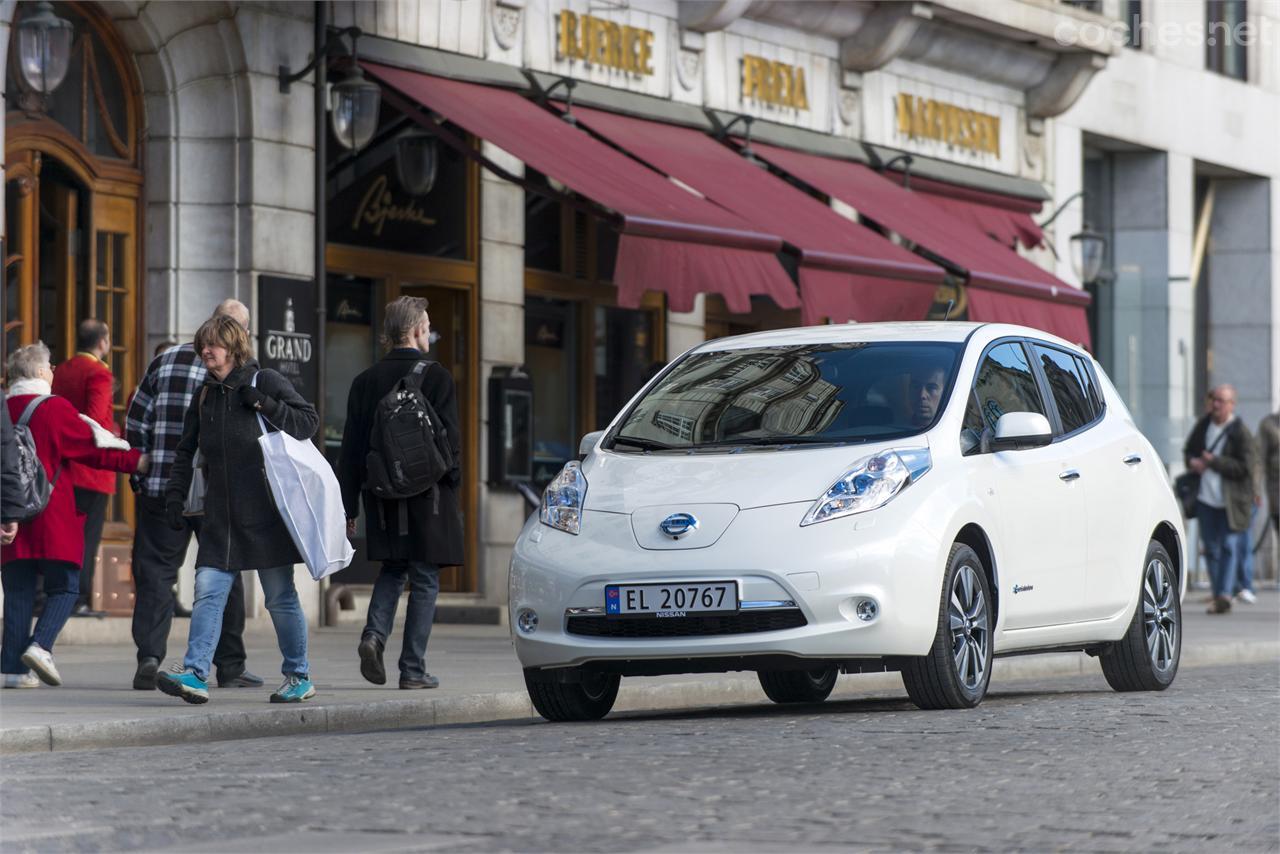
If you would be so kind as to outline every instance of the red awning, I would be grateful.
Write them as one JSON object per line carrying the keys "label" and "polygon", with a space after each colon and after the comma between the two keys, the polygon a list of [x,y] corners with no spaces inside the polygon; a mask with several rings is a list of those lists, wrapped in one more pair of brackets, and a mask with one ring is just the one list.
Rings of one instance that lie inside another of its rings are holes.
{"label": "red awning", "polygon": [[[799,307],[795,286],[775,256],[783,241],[776,234],[755,229],[739,217],[691,193],[514,92],[497,88],[364,62],[363,67],[387,87],[441,115],[472,134],[486,140],[620,217],[622,225],[614,276],[620,306],[638,307],[645,290],[666,291],[672,311],[691,311],[698,292],[722,293],[732,311],[750,312],[749,294],[767,295],[783,308]],[[671,257],[655,259],[653,253],[669,253]]]}
{"label": "red awning", "polygon": [[[1013,297],[1043,302],[1061,309],[1039,311],[1031,325],[1080,343],[1089,343],[1083,309],[1091,301],[1088,294],[1065,283],[1012,250],[998,245],[973,225],[948,213],[921,193],[905,189],[862,164],[809,154],[756,143],[755,150],[764,158],[817,189],[854,207],[860,213],[915,243],[918,247],[965,271],[969,280],[969,320],[1021,323],[1031,315]],[[990,291],[990,298],[974,297],[980,289]]]}
{"label": "red awning", "polygon": [[[913,175],[910,180],[911,190],[926,193],[933,202],[956,217],[966,220],[1004,245],[1012,248],[1017,241],[1027,248],[1035,248],[1043,243],[1043,231],[1031,216],[1041,211],[1042,201],[960,186]],[[902,184],[902,173],[888,173],[897,183]]]}
{"label": "red awning", "polygon": [[572,112],[581,124],[643,160],[651,166],[689,186],[761,230],[778,234],[801,253],[800,284],[803,322],[818,323],[825,317],[833,321],[923,319],[945,274],[940,267],[895,244],[870,229],[837,214],[829,206],[798,189],[697,130],[576,106]]}

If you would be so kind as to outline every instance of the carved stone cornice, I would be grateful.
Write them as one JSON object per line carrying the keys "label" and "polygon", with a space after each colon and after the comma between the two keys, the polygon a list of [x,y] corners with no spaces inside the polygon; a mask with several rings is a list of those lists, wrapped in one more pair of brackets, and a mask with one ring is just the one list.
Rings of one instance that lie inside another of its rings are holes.
{"label": "carved stone cornice", "polygon": [[916,2],[878,4],[867,17],[861,28],[853,35],[842,40],[840,47],[840,60],[842,69],[861,72],[873,71],[886,65],[899,55],[910,42],[922,23],[932,18],[932,11],[928,4]]}

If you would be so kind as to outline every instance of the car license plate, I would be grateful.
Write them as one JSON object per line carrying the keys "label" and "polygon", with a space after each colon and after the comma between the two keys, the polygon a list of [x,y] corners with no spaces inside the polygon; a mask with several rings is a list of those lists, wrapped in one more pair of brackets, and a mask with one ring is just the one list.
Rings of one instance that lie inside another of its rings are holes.
{"label": "car license plate", "polygon": [[739,608],[737,581],[717,581],[711,582],[639,584],[635,585],[607,585],[605,589],[605,601],[606,615],[623,617],[636,616],[650,616],[658,618],[682,617],[691,614],[736,613]]}

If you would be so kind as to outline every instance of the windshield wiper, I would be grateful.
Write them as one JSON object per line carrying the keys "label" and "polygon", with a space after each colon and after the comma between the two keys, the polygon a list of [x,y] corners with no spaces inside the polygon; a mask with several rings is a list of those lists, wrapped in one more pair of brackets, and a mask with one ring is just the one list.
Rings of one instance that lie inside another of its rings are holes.
{"label": "windshield wiper", "polygon": [[617,435],[612,440],[611,447],[621,443],[638,448],[651,451],[656,450],[670,450],[674,447],[658,441],[640,437],[635,437],[623,435]]}
{"label": "windshield wiper", "polygon": [[841,444],[842,440],[829,438],[815,437],[793,436],[791,437],[744,437],[705,442],[692,446],[694,449],[710,447],[762,446],[814,445],[819,444]]}

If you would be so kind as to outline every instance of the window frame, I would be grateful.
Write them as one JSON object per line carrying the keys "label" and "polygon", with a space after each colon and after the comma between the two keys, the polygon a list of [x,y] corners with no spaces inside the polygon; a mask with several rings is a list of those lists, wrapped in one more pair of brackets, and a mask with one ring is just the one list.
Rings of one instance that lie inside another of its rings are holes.
{"label": "window frame", "polygon": [[[1060,431],[1055,402],[1050,409],[1050,401],[1046,400],[1046,388],[1040,371],[1028,347],[1029,339],[1017,336],[1005,336],[989,342],[983,348],[977,360],[966,398],[965,409],[972,403],[977,409],[981,418],[981,402],[976,396],[976,383],[983,364],[993,349],[1003,345],[1012,343],[1020,345],[1030,368],[1042,403],[1043,414],[1048,420],[1056,438]],[[975,456],[994,451],[983,452],[980,445],[966,453],[962,451],[962,456]],[[961,416],[963,434],[964,412]]]}
{"label": "window frame", "polygon": [[[1210,44],[1209,39],[1214,37],[1228,22],[1225,12],[1229,4],[1239,3],[1242,13],[1237,23],[1249,27],[1249,0],[1206,0],[1204,5],[1205,43],[1204,68],[1209,71],[1240,82],[1249,82],[1249,51],[1247,43],[1232,45],[1221,40],[1216,44]],[[1235,74],[1228,72],[1226,59],[1228,50],[1235,46],[1240,52],[1240,74]]]}
{"label": "window frame", "polygon": [[[1051,444],[1077,436],[1099,424],[1105,415],[1105,402],[1100,410],[1093,406],[1094,401],[1089,401],[1094,411],[1093,418],[1070,432],[1066,432],[1052,387],[1038,359],[1032,358],[1033,371],[1041,388],[1042,397],[1052,408],[1050,420],[1054,430],[1054,437]],[[1065,354],[1075,360],[1082,360],[1079,354],[1066,347],[1037,339],[1027,338],[1022,340],[1034,357],[1036,347],[1054,350]],[[1099,386],[1088,360],[1083,360],[1090,373],[1090,379],[1100,400]]]}

